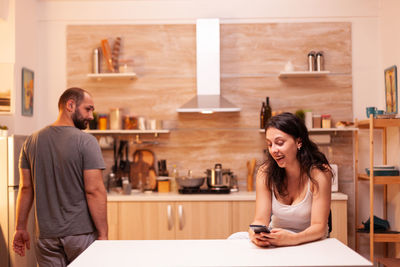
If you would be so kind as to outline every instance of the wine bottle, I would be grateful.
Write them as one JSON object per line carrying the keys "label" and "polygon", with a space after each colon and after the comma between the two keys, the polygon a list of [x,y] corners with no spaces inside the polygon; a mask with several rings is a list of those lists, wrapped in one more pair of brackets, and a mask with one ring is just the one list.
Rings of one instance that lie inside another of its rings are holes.
{"label": "wine bottle", "polygon": [[264,117],[264,126],[266,126],[268,122],[271,117],[272,113],[272,111],[269,101],[269,97],[266,97],[266,103]]}
{"label": "wine bottle", "polygon": [[260,113],[260,129],[264,129],[265,127],[265,122],[264,118],[265,112],[265,102],[262,102],[262,105]]}

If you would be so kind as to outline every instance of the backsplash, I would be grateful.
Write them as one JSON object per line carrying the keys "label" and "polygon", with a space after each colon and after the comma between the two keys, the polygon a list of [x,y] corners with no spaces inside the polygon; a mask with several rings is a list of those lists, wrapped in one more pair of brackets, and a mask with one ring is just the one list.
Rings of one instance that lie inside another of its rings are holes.
{"label": "backsplash", "polygon": [[[67,87],[78,86],[92,92],[97,112],[107,112],[114,107],[126,108],[133,114],[164,121],[164,127],[172,131],[168,134],[157,137],[158,145],[131,145],[131,155],[136,148],[149,148],[155,152],[157,159],[166,159],[169,171],[176,163],[182,175],[190,168],[197,177],[216,163],[222,163],[223,168],[230,168],[238,177],[240,189],[246,191],[247,160],[257,158],[257,166],[263,162],[265,145],[264,134],[258,131],[261,102],[269,95],[272,110],[294,112],[299,109],[310,109],[317,114],[332,114],[332,126],[339,120],[352,121],[352,78],[351,23],[343,22],[245,24],[226,24],[222,21],[220,26],[221,54],[221,95],[240,108],[241,113],[218,113],[207,115],[194,113],[178,114],[176,109],[196,95],[196,36],[194,24],[158,25],[71,25],[67,27]],[[100,45],[100,39],[122,37],[122,54],[134,60],[133,67],[138,76],[134,80],[122,79],[104,79],[100,81],[86,77],[92,70],[92,50]],[[339,190],[349,196],[349,234],[354,235],[350,222],[353,222],[353,178],[353,144],[351,132],[332,133],[332,144],[320,147],[331,162],[339,165]],[[331,72],[329,76],[314,78],[279,78],[278,76],[288,61],[292,62],[295,71],[307,71],[307,53],[312,50],[324,52],[325,69]],[[104,150],[108,173],[112,164],[112,151]]]}

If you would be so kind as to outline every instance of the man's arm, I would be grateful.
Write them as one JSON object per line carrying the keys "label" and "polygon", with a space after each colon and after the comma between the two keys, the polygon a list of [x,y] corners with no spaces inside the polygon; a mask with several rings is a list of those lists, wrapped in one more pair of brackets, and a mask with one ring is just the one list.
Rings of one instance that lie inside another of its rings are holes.
{"label": "man's arm", "polygon": [[13,250],[21,256],[25,256],[25,247],[30,249],[30,238],[29,234],[27,230],[27,223],[30,210],[32,206],[33,200],[33,188],[30,171],[29,169],[20,169],[20,186],[17,199],[16,223],[16,227],[13,240]]}
{"label": "man's arm", "polygon": [[90,170],[84,170],[84,175],[85,191],[89,209],[92,218],[94,222],[96,228],[98,232],[98,240],[107,240],[108,238],[107,210],[107,196],[102,177],[102,170],[96,169],[92,169]]}

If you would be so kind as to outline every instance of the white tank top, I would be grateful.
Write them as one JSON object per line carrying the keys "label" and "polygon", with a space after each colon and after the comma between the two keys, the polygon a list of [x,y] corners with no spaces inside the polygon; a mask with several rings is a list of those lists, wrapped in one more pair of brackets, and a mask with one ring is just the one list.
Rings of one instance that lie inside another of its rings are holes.
{"label": "white tank top", "polygon": [[304,230],[310,226],[311,222],[312,195],[310,188],[310,182],[308,182],[308,186],[306,194],[303,200],[298,203],[293,205],[289,205],[283,204],[278,201],[275,196],[274,191],[272,193],[272,214],[270,226],[272,228],[281,228],[295,232],[300,232]]}

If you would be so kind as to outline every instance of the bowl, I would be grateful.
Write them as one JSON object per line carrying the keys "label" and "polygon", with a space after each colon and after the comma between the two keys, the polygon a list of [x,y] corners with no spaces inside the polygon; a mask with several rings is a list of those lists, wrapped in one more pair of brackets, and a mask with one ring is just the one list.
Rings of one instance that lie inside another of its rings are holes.
{"label": "bowl", "polygon": [[187,188],[199,187],[204,183],[205,179],[205,177],[194,178],[182,177],[177,177],[176,180],[179,186]]}

